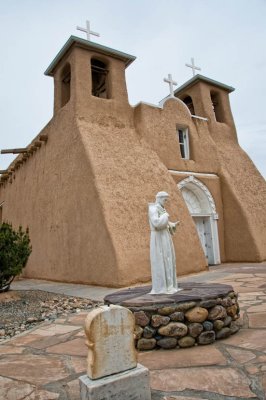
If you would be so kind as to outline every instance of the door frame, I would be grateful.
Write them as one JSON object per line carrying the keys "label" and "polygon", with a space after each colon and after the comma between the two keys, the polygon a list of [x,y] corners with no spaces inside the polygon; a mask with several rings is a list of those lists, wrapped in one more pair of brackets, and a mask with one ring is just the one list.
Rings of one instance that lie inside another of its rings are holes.
{"label": "door frame", "polygon": [[192,218],[197,217],[209,218],[211,238],[212,243],[213,263],[210,263],[216,265],[221,263],[220,252],[219,239],[218,230],[218,226],[217,222],[219,218],[216,207],[214,199],[206,185],[191,175],[183,180],[177,185],[181,192],[184,187],[194,193],[203,206],[202,208],[202,212],[193,213],[192,211],[189,211]]}

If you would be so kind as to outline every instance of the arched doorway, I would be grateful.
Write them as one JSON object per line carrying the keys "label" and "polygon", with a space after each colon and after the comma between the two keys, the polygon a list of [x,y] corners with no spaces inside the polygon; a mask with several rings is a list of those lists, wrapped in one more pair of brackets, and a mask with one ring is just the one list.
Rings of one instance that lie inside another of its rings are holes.
{"label": "arched doorway", "polygon": [[203,250],[209,265],[220,264],[220,254],[218,232],[217,225],[218,215],[216,211],[215,203],[213,198],[207,187],[201,182],[193,176],[191,176],[179,182],[178,186],[182,194],[190,213],[196,226],[197,230]]}

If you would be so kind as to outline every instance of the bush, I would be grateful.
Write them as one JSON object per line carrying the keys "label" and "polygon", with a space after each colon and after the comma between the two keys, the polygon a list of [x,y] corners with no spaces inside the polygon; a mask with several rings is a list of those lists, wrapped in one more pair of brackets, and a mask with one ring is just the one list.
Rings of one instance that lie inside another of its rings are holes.
{"label": "bush", "polygon": [[7,223],[2,223],[0,226],[0,292],[8,291],[11,283],[15,277],[17,275],[21,273],[23,268],[26,266],[27,261],[32,249],[30,243],[28,228],[25,233],[22,230],[22,226],[19,227],[18,231],[13,230],[11,225]]}

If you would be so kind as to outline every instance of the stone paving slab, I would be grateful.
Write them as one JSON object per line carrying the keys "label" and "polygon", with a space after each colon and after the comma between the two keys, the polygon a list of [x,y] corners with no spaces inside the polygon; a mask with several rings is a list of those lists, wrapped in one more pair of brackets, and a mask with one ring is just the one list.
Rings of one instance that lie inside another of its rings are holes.
{"label": "stone paving slab", "polygon": [[164,350],[162,349],[157,351],[155,356],[154,351],[144,352],[139,353],[138,359],[140,363],[146,366],[150,370],[179,368],[184,367],[198,366],[221,365],[226,365],[227,361],[223,354],[214,346],[203,347],[199,346],[197,347],[182,349],[175,351]]}
{"label": "stone paving slab", "polygon": [[40,290],[47,291],[52,293],[63,294],[71,296],[92,299],[96,301],[102,301],[105,296],[113,292],[115,288],[110,288],[97,286],[78,284],[64,283],[33,279],[20,279],[12,283],[12,290]]}
{"label": "stone paving slab", "polygon": [[[156,390],[167,392],[176,391],[194,390],[213,393],[214,394],[220,394],[226,396],[233,396],[243,398],[256,398],[249,388],[251,383],[250,379],[245,376],[244,374],[239,372],[232,368],[221,369],[219,368],[211,368],[197,369],[192,367],[188,369],[182,368],[169,370],[151,371],[151,386]],[[195,380],[191,378],[195,376]]]}
{"label": "stone paving slab", "polygon": [[[266,288],[262,287],[264,283],[260,278],[266,279],[266,263],[261,264],[229,265],[214,268],[209,272],[183,278],[182,281],[211,282],[226,283],[238,288],[241,293],[239,298],[243,328],[235,335],[207,346],[199,346],[187,349],[151,351],[139,354],[138,361],[151,370],[152,400],[247,400],[252,399],[265,400],[266,386],[266,333],[265,320]],[[52,323],[46,322],[34,329],[11,339],[0,345],[0,400],[80,400],[78,377],[85,374],[87,351],[83,329],[86,312],[59,318]],[[83,296],[96,300],[91,294],[96,292],[97,300],[116,290],[108,288],[95,288],[95,292],[86,286],[61,284],[61,293],[66,290],[74,296],[79,296],[79,286]],[[49,291],[56,290],[57,283],[46,282],[44,286]],[[34,284],[27,281],[23,283],[25,289],[33,289]],[[14,283],[22,285],[23,280]],[[44,285],[41,280],[38,285]],[[39,290],[40,286],[34,288]]]}

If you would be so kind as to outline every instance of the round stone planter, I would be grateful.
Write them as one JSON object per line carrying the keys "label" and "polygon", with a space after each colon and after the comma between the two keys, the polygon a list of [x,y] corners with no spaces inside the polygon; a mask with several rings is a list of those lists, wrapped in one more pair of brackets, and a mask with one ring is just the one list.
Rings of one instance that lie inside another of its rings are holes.
{"label": "round stone planter", "polygon": [[239,317],[239,307],[236,294],[231,285],[219,284],[182,283],[178,285],[183,290],[171,295],[150,295],[151,286],[143,286],[115,292],[105,297],[105,304],[115,304],[120,305],[129,309],[134,313],[136,325],[135,326],[135,339],[136,347],[139,351],[163,348],[166,349],[190,347],[197,345],[205,345],[213,343],[216,339],[223,339],[235,333],[239,330],[239,325],[235,322]]}

